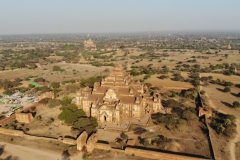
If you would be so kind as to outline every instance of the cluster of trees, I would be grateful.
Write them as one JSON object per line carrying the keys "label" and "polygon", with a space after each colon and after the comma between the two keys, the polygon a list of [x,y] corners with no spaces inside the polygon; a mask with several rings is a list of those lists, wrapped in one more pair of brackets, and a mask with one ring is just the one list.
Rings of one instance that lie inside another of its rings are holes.
{"label": "cluster of trees", "polygon": [[[15,80],[11,81],[7,79],[3,80],[0,79],[0,88],[4,88],[5,92],[4,90],[3,94],[10,95],[12,94],[16,87],[20,85],[22,80],[23,79],[17,78]],[[24,86],[23,88],[18,88],[20,92],[22,92],[26,89],[27,90]]]}
{"label": "cluster of trees", "polygon": [[161,135],[157,135],[156,133],[147,131],[147,130],[141,127],[137,127],[133,129],[134,134],[140,135],[138,137],[139,143],[144,145],[146,147],[150,147],[148,146],[153,145],[159,148],[163,149],[169,145],[170,142],[171,144],[171,139],[169,139]]}
{"label": "cluster of trees", "polygon": [[69,105],[65,107],[59,115],[58,118],[64,122],[64,123],[68,125],[72,125],[81,117],[85,116],[85,112],[83,110],[79,109],[78,108],[75,104],[69,104]]}
{"label": "cluster of trees", "polygon": [[173,73],[173,78],[170,78],[175,81],[179,81],[183,82],[184,80],[184,78],[182,77],[180,72],[177,72]]}
{"label": "cluster of trees", "polygon": [[152,64],[147,65],[149,66],[134,66],[130,67],[133,69],[130,70],[130,74],[133,76],[136,76],[144,74],[146,75],[161,74],[167,74],[169,72],[169,68],[166,65],[161,68],[154,68],[153,69]]}
{"label": "cluster of trees", "polygon": [[154,121],[156,124],[160,124],[164,125],[167,129],[171,130],[178,129],[180,130],[181,126],[185,125],[188,123],[186,122],[191,123],[193,121],[199,120],[198,119],[198,117],[196,115],[196,110],[194,108],[190,107],[189,107],[185,109],[184,110],[179,107],[175,107],[177,106],[175,104],[172,110],[172,114],[160,114],[158,118]]}
{"label": "cluster of trees", "polygon": [[114,66],[116,64],[112,63],[107,63],[99,62],[93,61],[95,62],[91,62],[91,65],[98,67],[105,66]]}
{"label": "cluster of trees", "polygon": [[99,82],[105,77],[103,76],[93,76],[95,77],[91,77],[86,79],[81,79],[80,84],[81,87],[87,87],[85,86],[93,87],[93,86],[95,82]]}
{"label": "cluster of trees", "polygon": [[3,56],[2,56],[0,61],[1,63],[0,69],[3,70],[4,70],[7,68],[11,69],[18,68],[27,68],[32,69],[37,68],[36,62],[37,63],[39,63],[40,59],[46,61],[48,61],[49,60],[45,58],[55,51],[49,48],[43,48],[41,49],[37,48],[35,49],[27,49],[15,51],[13,50],[4,50],[0,52]]}
{"label": "cluster of trees", "polygon": [[236,130],[236,126],[235,121],[236,123],[236,117],[232,115],[226,115],[222,113],[215,112],[213,115],[211,123],[212,128],[219,134],[222,134],[228,137],[232,137],[237,133]]}
{"label": "cluster of trees", "polygon": [[[64,97],[60,102],[58,100],[58,104],[62,104],[61,105],[60,109],[63,111],[58,115],[58,119],[62,121],[67,125],[72,126],[72,131],[76,131],[78,132],[84,129],[85,130],[89,133],[97,131],[96,130],[97,125],[98,127],[98,123],[96,118],[89,118],[85,116],[85,112],[81,109],[77,109],[79,108],[74,104],[70,103],[72,102],[72,98],[68,97]],[[50,103],[52,102],[48,100],[48,105],[52,104]],[[52,101],[54,101],[53,99]]]}

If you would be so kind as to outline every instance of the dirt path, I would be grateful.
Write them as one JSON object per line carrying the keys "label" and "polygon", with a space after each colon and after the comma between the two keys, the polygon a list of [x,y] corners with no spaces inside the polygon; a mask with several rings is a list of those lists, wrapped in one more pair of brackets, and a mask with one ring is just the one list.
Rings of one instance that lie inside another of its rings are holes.
{"label": "dirt path", "polygon": [[237,123],[236,121],[237,127],[237,133],[238,133],[234,139],[230,141],[230,150],[231,160],[236,160],[236,158],[235,155],[236,157],[235,151],[236,145],[235,145],[238,141],[239,143],[240,137],[240,133],[239,135],[240,131],[240,119],[237,119]]}
{"label": "dirt path", "polygon": [[[54,152],[52,151],[32,148],[29,147],[16,145],[4,142],[0,142],[0,146],[4,147],[3,152],[0,156],[0,158],[4,158],[4,159],[8,157],[8,158],[11,157],[14,159],[21,160],[29,159],[34,160],[40,160],[38,159],[45,160],[60,160],[63,158],[61,154],[61,153]],[[72,157],[71,156],[71,160],[77,160],[82,159],[82,155],[80,154],[76,155],[78,156]]]}

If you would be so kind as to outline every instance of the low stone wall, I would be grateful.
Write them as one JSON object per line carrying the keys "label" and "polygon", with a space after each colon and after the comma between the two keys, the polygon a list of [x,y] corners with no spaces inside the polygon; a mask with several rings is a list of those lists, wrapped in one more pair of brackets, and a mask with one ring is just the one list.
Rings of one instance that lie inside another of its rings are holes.
{"label": "low stone wall", "polygon": [[64,138],[62,142],[66,144],[74,145],[77,144],[76,140],[69,138]]}
{"label": "low stone wall", "polygon": [[109,150],[111,150],[111,146],[108,144],[100,143],[96,143],[95,145],[95,149]]}
{"label": "low stone wall", "polygon": [[153,159],[170,160],[208,160],[205,158],[197,158],[188,156],[178,155],[167,153],[152,151],[140,149],[132,148],[128,147],[125,149],[125,153],[129,155],[134,155],[139,157],[143,157]]}
{"label": "low stone wall", "polygon": [[15,114],[13,114],[13,115],[4,119],[0,121],[0,125],[2,125],[16,118]]}
{"label": "low stone wall", "polygon": [[2,128],[0,128],[0,134],[10,135],[14,136],[18,136],[23,137],[24,135],[23,131],[14,130]]}
{"label": "low stone wall", "polygon": [[160,86],[165,89],[169,89],[182,90],[187,90],[191,88],[194,88],[192,87],[175,87],[177,86],[173,87],[175,86],[170,87],[168,86]]}

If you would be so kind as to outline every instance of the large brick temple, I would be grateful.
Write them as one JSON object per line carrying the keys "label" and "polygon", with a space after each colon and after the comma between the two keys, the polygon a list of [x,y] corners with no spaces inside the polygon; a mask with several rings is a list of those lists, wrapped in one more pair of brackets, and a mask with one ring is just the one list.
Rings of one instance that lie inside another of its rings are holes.
{"label": "large brick temple", "polygon": [[100,123],[109,122],[115,122],[117,123],[129,118],[133,118],[140,119],[143,115],[158,112],[163,109],[161,102],[160,94],[156,93],[152,94],[148,91],[148,87],[138,81],[134,81],[130,74],[123,69],[122,65],[119,64],[114,67],[109,75],[100,82],[95,82],[93,88],[86,87],[82,89],[77,92],[76,103],[78,107],[84,110],[87,116],[96,117]]}

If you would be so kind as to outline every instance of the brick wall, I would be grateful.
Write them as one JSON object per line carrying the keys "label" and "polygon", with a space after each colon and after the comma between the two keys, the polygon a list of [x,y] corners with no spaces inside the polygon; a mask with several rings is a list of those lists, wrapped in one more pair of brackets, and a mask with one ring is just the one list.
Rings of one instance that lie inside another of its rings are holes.
{"label": "brick wall", "polygon": [[133,155],[134,154],[135,156],[148,158],[153,159],[170,160],[208,160],[205,158],[198,158],[186,156],[178,155],[167,153],[152,151],[151,151],[140,149],[132,148],[128,147],[125,149],[125,153],[129,155]]}
{"label": "brick wall", "polygon": [[97,143],[95,145],[95,149],[109,150],[111,149],[111,146],[109,144]]}
{"label": "brick wall", "polygon": [[2,128],[0,128],[0,134],[10,135],[14,136],[18,136],[23,137],[24,135],[23,131],[14,130]]}

